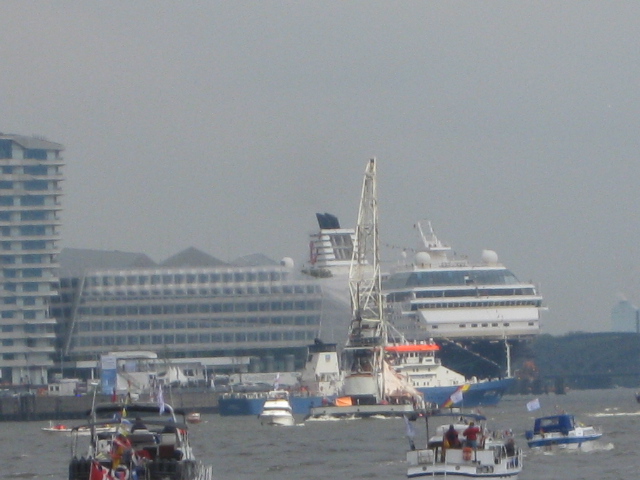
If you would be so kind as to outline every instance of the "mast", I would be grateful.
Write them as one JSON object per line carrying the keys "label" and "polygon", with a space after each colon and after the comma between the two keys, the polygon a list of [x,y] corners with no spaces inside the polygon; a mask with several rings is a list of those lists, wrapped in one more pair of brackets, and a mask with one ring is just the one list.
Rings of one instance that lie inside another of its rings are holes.
{"label": "mast", "polygon": [[376,161],[373,157],[367,164],[365,172],[355,235],[355,242],[349,276],[349,285],[352,313],[348,337],[345,347],[345,366],[346,372],[344,390],[345,395],[373,395],[380,401],[384,390],[383,379],[384,344],[387,340],[382,314],[381,273],[380,275],[378,220],[376,169]]}

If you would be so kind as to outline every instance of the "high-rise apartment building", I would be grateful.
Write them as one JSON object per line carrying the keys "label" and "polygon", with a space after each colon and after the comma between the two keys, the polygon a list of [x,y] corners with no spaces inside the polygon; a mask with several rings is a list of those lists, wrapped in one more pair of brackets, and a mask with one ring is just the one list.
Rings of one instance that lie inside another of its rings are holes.
{"label": "high-rise apartment building", "polygon": [[55,319],[49,315],[50,298],[55,294],[58,281],[56,275],[60,222],[62,169],[62,145],[40,138],[9,134],[0,134],[0,376],[0,382],[16,384],[44,384],[48,382],[47,370],[53,366],[55,354]]}

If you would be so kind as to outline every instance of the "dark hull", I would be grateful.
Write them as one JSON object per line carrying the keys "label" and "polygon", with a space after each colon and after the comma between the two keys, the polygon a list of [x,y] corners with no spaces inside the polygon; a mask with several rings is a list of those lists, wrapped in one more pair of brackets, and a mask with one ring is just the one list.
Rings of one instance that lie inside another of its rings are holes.
{"label": "dark hull", "polygon": [[[255,395],[246,395],[238,394],[219,398],[218,403],[218,410],[220,415],[225,416],[248,415],[259,415],[262,411],[266,396]],[[327,401],[327,397],[315,396],[296,396],[292,395],[288,398],[292,408],[293,414],[303,415],[307,415],[312,407],[322,405],[323,400]],[[334,399],[330,397],[329,400]]]}

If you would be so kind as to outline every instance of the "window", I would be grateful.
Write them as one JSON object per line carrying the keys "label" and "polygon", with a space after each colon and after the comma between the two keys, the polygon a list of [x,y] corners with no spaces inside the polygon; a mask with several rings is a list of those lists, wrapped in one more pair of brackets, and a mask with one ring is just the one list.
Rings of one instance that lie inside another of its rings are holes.
{"label": "window", "polygon": [[24,189],[27,191],[46,191],[48,186],[48,182],[45,180],[30,180],[32,181],[28,181],[24,182]]}
{"label": "window", "polygon": [[28,254],[27,255],[23,255],[22,259],[23,263],[28,264],[37,264],[42,263],[42,255]]}
{"label": "window", "polygon": [[24,269],[23,272],[23,277],[26,278],[37,278],[42,277],[42,269],[28,268],[30,269]]}
{"label": "window", "polygon": [[41,149],[25,149],[24,153],[24,157],[25,159],[29,159],[46,160],[47,158],[47,150]]}
{"label": "window", "polygon": [[32,282],[28,282],[23,284],[23,289],[22,287],[23,292],[37,292],[39,284],[37,283]]}
{"label": "window", "polygon": [[26,195],[20,197],[20,205],[25,206],[43,206],[45,203],[45,196],[41,195],[37,195],[27,196]]}
{"label": "window", "polygon": [[26,241],[22,242],[22,249],[25,250],[43,250],[47,248],[46,243],[45,241]]}
{"label": "window", "polygon": [[24,174],[31,175],[46,175],[48,174],[48,170],[46,165],[31,165],[27,166],[23,166]]}

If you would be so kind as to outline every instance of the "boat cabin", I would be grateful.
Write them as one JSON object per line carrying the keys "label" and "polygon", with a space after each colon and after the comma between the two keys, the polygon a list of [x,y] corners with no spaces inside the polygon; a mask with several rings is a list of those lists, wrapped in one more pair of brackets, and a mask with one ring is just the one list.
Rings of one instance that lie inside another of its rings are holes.
{"label": "boat cabin", "polygon": [[533,434],[536,435],[544,433],[558,432],[566,435],[575,428],[575,421],[573,415],[565,414],[558,415],[538,418],[535,421]]}

